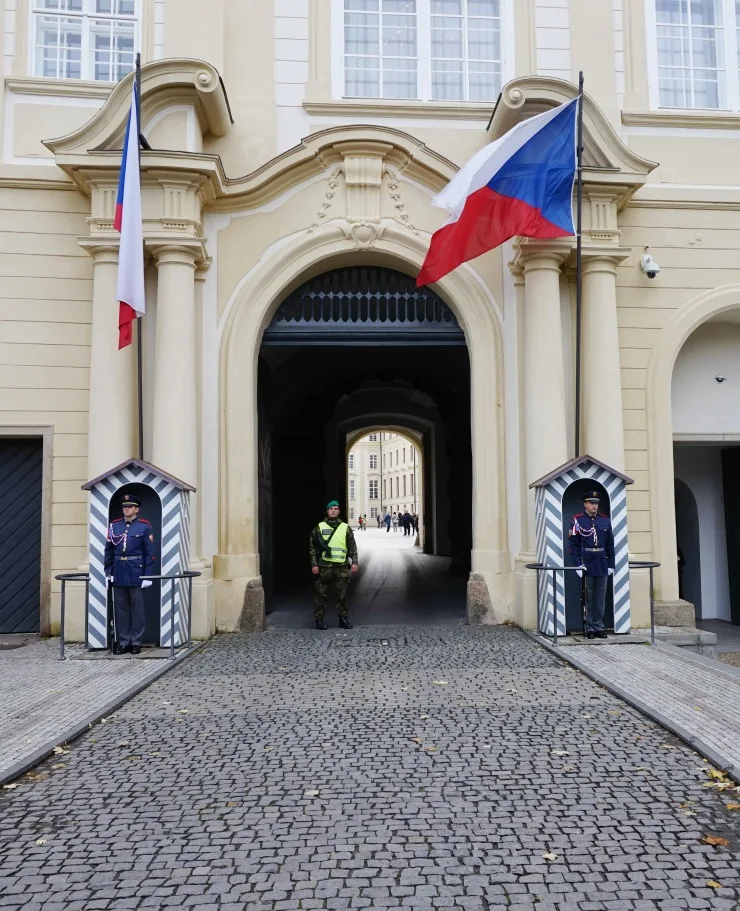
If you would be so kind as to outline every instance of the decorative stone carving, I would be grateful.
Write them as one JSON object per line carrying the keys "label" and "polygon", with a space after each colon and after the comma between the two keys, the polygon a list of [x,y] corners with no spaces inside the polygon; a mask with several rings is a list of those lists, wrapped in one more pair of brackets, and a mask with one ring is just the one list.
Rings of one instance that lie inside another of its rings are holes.
{"label": "decorative stone carving", "polygon": [[326,183],[327,187],[322,204],[316,214],[314,222],[307,228],[307,233],[314,231],[326,220],[328,212],[331,208],[335,197],[337,188],[339,184],[339,178],[340,168],[334,168],[328,176]]}
{"label": "decorative stone carving", "polygon": [[344,169],[347,197],[347,218],[349,222],[362,221],[380,222],[381,191],[383,172],[383,153],[370,154],[365,153],[357,156],[351,154],[345,155]]}
{"label": "decorative stone carving", "polygon": [[395,209],[398,210],[398,220],[407,227],[415,234],[419,233],[415,225],[411,222],[401,190],[399,177],[396,171],[389,167],[386,169],[388,176],[388,188],[390,197],[393,202]]}

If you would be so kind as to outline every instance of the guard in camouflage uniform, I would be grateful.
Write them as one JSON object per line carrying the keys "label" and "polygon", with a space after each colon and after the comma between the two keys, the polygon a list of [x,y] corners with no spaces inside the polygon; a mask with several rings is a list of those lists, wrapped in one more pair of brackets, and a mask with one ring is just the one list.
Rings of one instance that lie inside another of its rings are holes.
{"label": "guard in camouflage uniform", "polygon": [[338,593],[338,612],[340,628],[351,629],[352,625],[348,619],[347,597],[351,576],[359,570],[357,548],[353,533],[349,525],[340,519],[340,507],[336,499],[327,503],[327,516],[312,531],[310,541],[310,556],[312,572],[315,577],[315,599],[314,612],[316,629],[327,630],[324,620],[324,611],[329,589],[332,583],[336,585]]}

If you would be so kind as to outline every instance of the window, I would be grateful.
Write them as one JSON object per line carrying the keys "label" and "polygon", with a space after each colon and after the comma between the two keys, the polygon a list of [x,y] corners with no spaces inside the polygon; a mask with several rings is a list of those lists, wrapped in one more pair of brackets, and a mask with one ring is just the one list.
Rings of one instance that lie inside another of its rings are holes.
{"label": "window", "polygon": [[379,499],[379,480],[369,480],[369,499],[374,500]]}
{"label": "window", "polygon": [[658,104],[662,107],[716,109],[728,106],[727,94],[737,97],[738,68],[736,62],[732,66],[732,79],[729,85],[726,78],[728,60],[737,61],[737,30],[740,25],[740,4],[733,0],[654,0],[657,59]]}
{"label": "window", "polygon": [[349,469],[354,469],[354,453],[350,453],[348,459],[348,465]]}
{"label": "window", "polygon": [[405,464],[406,460],[406,447],[403,447],[402,454],[402,460]]}
{"label": "window", "polygon": [[377,433],[373,433],[369,434],[368,439],[371,442],[377,442],[378,438],[378,437]]}
{"label": "window", "polygon": [[378,508],[376,507],[371,507],[370,510],[370,518],[377,518],[378,514]]}
{"label": "window", "polygon": [[385,454],[383,454],[382,459],[382,466],[384,470],[386,466],[386,458]]}
{"label": "window", "polygon": [[403,477],[403,495],[406,496],[407,494],[407,480],[405,474]]}
{"label": "window", "polygon": [[116,82],[133,69],[137,27],[136,0],[32,0],[33,75],[45,77]]}
{"label": "window", "polygon": [[387,481],[383,479],[383,496],[384,500],[386,499],[387,495],[387,486],[386,488]]}
{"label": "window", "polygon": [[354,507],[351,507],[349,511],[349,517],[350,519],[354,519],[355,517],[355,512]]}
{"label": "window", "polygon": [[503,33],[502,0],[342,0],[337,0],[343,13],[344,55],[343,92],[345,97],[485,102],[495,101],[502,85],[503,55]]}
{"label": "window", "polygon": [[349,499],[354,500],[355,498],[355,480],[350,478],[349,483]]}
{"label": "window", "polygon": [[370,454],[369,464],[369,468],[377,470],[378,466],[378,454]]}
{"label": "window", "polygon": [[399,454],[398,450],[396,450],[395,453],[395,464],[398,465],[398,464],[399,458],[398,460]]}
{"label": "window", "polygon": [[410,493],[413,497],[414,493],[414,476],[410,474],[409,479],[410,489]]}
{"label": "window", "polygon": [[396,497],[400,496],[399,495],[399,479],[397,476],[395,479],[395,483]]}

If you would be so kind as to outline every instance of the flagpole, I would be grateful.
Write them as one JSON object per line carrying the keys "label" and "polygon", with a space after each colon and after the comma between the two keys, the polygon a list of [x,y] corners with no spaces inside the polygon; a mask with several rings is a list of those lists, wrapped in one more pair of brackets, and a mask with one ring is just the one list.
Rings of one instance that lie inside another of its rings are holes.
{"label": "flagpole", "polygon": [[577,182],[576,223],[577,234],[576,241],[576,340],[575,363],[575,409],[574,434],[575,440],[574,455],[577,459],[580,455],[581,419],[581,334],[582,312],[582,220],[583,198],[583,131],[584,73],[579,71],[579,92],[577,130]]}
{"label": "flagpole", "polygon": [[[138,458],[143,461],[144,455],[143,388],[143,342],[142,319],[140,315],[137,319],[137,387],[138,409]],[[141,115],[141,55],[137,52],[135,67],[136,101],[136,114],[137,122],[139,159],[142,146]]]}

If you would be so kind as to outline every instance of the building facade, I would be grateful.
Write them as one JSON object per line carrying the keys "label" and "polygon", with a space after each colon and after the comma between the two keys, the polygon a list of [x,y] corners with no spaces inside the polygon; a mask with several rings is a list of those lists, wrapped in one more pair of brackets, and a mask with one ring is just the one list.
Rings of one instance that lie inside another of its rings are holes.
{"label": "building facade", "polygon": [[408,437],[395,432],[379,430],[364,436],[352,445],[348,455],[348,466],[347,515],[351,522],[356,522],[360,515],[366,517],[371,525],[388,514],[409,512],[423,517],[423,485],[419,482],[423,475],[422,453],[418,445]]}
{"label": "building facade", "polygon": [[[525,118],[574,97],[579,69],[586,75],[581,433],[579,449],[629,475],[629,547],[634,558],[658,560],[657,596],[679,608],[680,594],[704,616],[740,620],[740,583],[734,510],[740,437],[740,186],[736,167],[740,120],[738,36],[730,0],[265,0],[247,3],[225,0],[4,0],[0,241],[2,281],[0,456],[5,485],[28,520],[28,546],[7,551],[0,582],[4,592],[23,567],[25,589],[0,617],[4,631],[58,626],[59,594],[53,575],[87,564],[87,496],[81,485],[138,453],[135,346],[117,351],[116,284],[119,239],[112,221],[135,49],[142,51],[143,202],[147,295],[143,332],[143,458],[192,487],[191,564],[203,572],[195,587],[195,634],[263,625],[267,576],[281,571],[330,490],[343,491],[348,438],[384,426],[418,434],[423,443],[430,549],[465,555],[482,622],[536,623],[535,528],[530,484],[573,457],[575,380],[574,241],[514,241],[458,269],[435,286],[424,315],[402,279],[416,276],[433,232],[445,217],[429,203],[469,156]],[[633,622],[646,623],[645,580],[635,573]],[[295,291],[302,314],[277,326],[275,313]],[[71,605],[69,634],[83,638],[83,607]],[[351,347],[354,319],[362,321],[369,348]],[[323,447],[319,461],[305,464],[306,441]],[[647,251],[661,268],[652,278],[640,268]],[[393,318],[376,315],[380,298]],[[401,494],[379,505],[405,505]]]}

